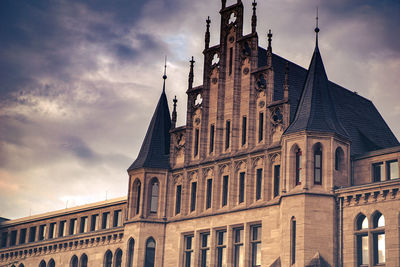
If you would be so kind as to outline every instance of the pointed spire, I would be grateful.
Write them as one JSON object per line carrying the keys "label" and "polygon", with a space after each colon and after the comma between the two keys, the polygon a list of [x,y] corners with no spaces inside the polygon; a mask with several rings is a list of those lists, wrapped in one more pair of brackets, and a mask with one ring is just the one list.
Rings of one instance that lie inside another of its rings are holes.
{"label": "pointed spire", "polygon": [[189,90],[193,88],[194,74],[194,66],[195,60],[194,62],[194,58],[192,55],[192,58],[190,62],[190,69],[188,83],[188,90]]}
{"label": "pointed spire", "polygon": [[268,36],[268,40],[267,55],[267,65],[268,67],[272,67],[272,37],[273,35],[270,28],[269,31],[267,35]]}
{"label": "pointed spire", "polygon": [[177,116],[177,112],[176,109],[178,100],[177,99],[175,94],[175,98],[173,100],[173,109],[171,123],[171,129],[177,128],[176,127]]}
{"label": "pointed spire", "polygon": [[289,63],[290,62],[286,61],[285,71],[284,88],[284,99],[287,100],[288,100],[289,94],[289,75],[288,77],[289,73]]}
{"label": "pointed spire", "polygon": [[165,93],[165,85],[167,77],[166,73],[167,65],[167,56],[165,56],[165,62],[164,69],[164,73],[163,77],[162,77],[164,81],[163,82],[163,93]]}
{"label": "pointed spire", "polygon": [[254,0],[252,4],[253,8],[252,23],[252,33],[255,33],[256,31],[257,22],[256,9],[257,4],[256,0]]}
{"label": "pointed spire", "polygon": [[318,24],[319,17],[318,16],[318,5],[316,8],[316,27],[314,31],[315,31],[316,35],[316,47],[318,47],[318,34],[320,30]]}
{"label": "pointed spire", "polygon": [[205,41],[205,48],[207,49],[209,48],[210,38],[210,25],[211,21],[209,15],[206,21],[206,26]]}

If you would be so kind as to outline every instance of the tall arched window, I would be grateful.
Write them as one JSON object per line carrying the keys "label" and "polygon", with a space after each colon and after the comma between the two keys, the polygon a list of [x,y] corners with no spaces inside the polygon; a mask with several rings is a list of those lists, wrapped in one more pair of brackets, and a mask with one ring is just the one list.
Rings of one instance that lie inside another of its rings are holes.
{"label": "tall arched window", "polygon": [[78,267],[78,258],[75,254],[71,259],[70,263],[70,267]]}
{"label": "tall arched window", "polygon": [[88,263],[88,258],[86,254],[85,253],[81,255],[80,260],[80,266],[78,267],[87,267]]}
{"label": "tall arched window", "polygon": [[318,143],[317,143],[314,148],[314,184],[322,184],[322,149],[320,144]]}
{"label": "tall arched window", "polygon": [[156,244],[155,240],[151,237],[149,238],[148,238],[146,243],[145,260],[145,267],[154,267],[155,259],[155,252]]}
{"label": "tall arched window", "polygon": [[139,214],[140,210],[140,206],[141,192],[141,183],[139,179],[136,179],[133,186],[133,194],[135,199],[134,208],[135,215]]}
{"label": "tall arched window", "polygon": [[385,252],[385,221],[384,217],[380,212],[376,212],[373,216],[372,218],[373,224],[372,236],[373,240],[373,247],[374,265],[386,263],[385,262],[386,255]]}
{"label": "tall arched window", "polygon": [[104,267],[112,267],[112,253],[109,249],[105,254],[104,259]]}
{"label": "tall arched window", "polygon": [[296,185],[301,185],[302,179],[302,151],[299,149],[297,149],[295,157],[295,169],[296,181]]}
{"label": "tall arched window", "polygon": [[42,260],[39,265],[39,267],[46,267],[46,262],[43,260]]}
{"label": "tall arched window", "polygon": [[296,218],[294,217],[291,218],[291,223],[290,227],[291,227],[290,231],[291,231],[290,245],[290,249],[291,253],[290,254],[291,260],[291,264],[295,264],[296,260]]}
{"label": "tall arched window", "polygon": [[24,264],[21,263],[18,267],[24,267]]}
{"label": "tall arched window", "polygon": [[341,171],[343,162],[344,154],[343,149],[340,147],[338,147],[335,152],[335,170],[337,171]]}
{"label": "tall arched window", "polygon": [[48,267],[55,267],[55,263],[54,259],[50,259],[48,263]]}
{"label": "tall arched window", "polygon": [[115,251],[114,267],[121,267],[122,261],[122,251],[121,249],[117,249],[116,253]]}
{"label": "tall arched window", "polygon": [[158,208],[159,190],[159,183],[157,179],[158,178],[153,178],[150,184],[151,193],[150,202],[150,212],[153,213],[157,213]]}
{"label": "tall arched window", "polygon": [[127,263],[127,267],[133,267],[134,248],[134,239],[132,238],[130,238],[128,245],[128,251],[127,255],[128,253]]}
{"label": "tall arched window", "polygon": [[357,253],[357,262],[358,266],[363,265],[368,265],[369,263],[369,249],[368,230],[369,226],[368,224],[368,220],[366,216],[362,214],[359,214],[356,220],[356,231]]}

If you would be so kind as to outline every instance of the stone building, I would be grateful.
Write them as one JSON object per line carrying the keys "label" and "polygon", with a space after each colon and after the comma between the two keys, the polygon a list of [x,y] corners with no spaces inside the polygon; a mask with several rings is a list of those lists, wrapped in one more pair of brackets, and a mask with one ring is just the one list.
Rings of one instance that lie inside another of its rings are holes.
{"label": "stone building", "polygon": [[194,59],[190,63],[186,125],[176,128],[176,98],[171,118],[164,87],[137,158],[128,169],[129,185],[127,197],[20,219],[0,221],[0,266],[70,266],[74,267],[99,266],[191,267],[196,266],[237,267],[275,266],[400,266],[400,183],[399,174],[400,144],[374,106],[372,102],[328,80],[318,46],[318,26],[316,30],[316,44],[309,68],[305,69],[277,55],[272,52],[272,32],[268,33],[268,49],[258,46],[256,3],[253,3],[252,32],[243,36],[243,6],[240,0],[229,7],[222,0],[220,44],[210,47],[210,19],[206,23],[203,84],[193,88]]}

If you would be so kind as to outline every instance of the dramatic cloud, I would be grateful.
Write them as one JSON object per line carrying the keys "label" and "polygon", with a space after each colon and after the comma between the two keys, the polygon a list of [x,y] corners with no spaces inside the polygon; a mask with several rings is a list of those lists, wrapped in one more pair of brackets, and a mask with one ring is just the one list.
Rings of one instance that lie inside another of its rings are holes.
{"label": "dramatic cloud", "polygon": [[[178,124],[185,124],[186,91],[189,59],[193,55],[196,61],[195,84],[201,84],[203,58],[205,18],[211,16],[211,43],[215,44],[219,41],[220,13],[220,1],[213,0],[197,1],[173,0],[131,0],[51,1],[3,0],[0,4],[0,217],[14,218],[101,200],[126,195],[128,178],[126,169],[136,157],[161,90],[164,55],[168,56],[167,96],[170,102],[175,94],[178,98]],[[328,1],[273,0],[259,1],[257,10],[260,45],[265,47],[267,29],[273,29],[273,52],[307,68],[314,46],[315,6],[320,6],[320,47],[329,79],[372,100],[396,135],[400,138],[400,103],[399,76],[400,70],[400,1],[346,0]],[[251,0],[245,2],[245,34],[250,31]]]}

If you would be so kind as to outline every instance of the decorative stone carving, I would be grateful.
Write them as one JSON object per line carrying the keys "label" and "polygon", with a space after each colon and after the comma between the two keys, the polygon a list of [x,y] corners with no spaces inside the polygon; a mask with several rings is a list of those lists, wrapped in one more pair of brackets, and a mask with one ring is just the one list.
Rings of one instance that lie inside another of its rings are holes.
{"label": "decorative stone carving", "polygon": [[271,153],[273,154],[269,154],[268,156],[271,162],[276,163],[276,162],[280,162],[280,153]]}
{"label": "decorative stone carving", "polygon": [[275,108],[271,110],[271,115],[270,120],[271,118],[271,123],[275,126],[281,124],[283,124],[283,114],[281,112],[280,106]]}
{"label": "decorative stone carving", "polygon": [[172,181],[174,185],[181,184],[183,183],[183,175],[181,174],[177,174],[172,176]]}
{"label": "decorative stone carving", "polygon": [[203,177],[209,178],[210,177],[214,177],[214,168],[212,167],[207,168],[203,169]]}
{"label": "decorative stone carving", "polygon": [[189,182],[196,181],[197,181],[198,177],[198,171],[196,170],[194,171],[190,171],[188,174],[188,178]]}
{"label": "decorative stone carving", "polygon": [[243,74],[246,75],[249,73],[249,68],[247,67],[245,67],[243,71]]}
{"label": "decorative stone carving", "polygon": [[230,164],[228,163],[226,164],[219,165],[219,173],[222,174],[226,172],[229,172]]}
{"label": "decorative stone carving", "polygon": [[252,166],[253,168],[260,165],[264,165],[263,164],[264,157],[262,156],[257,156],[259,157],[252,158]]}
{"label": "decorative stone carving", "polygon": [[267,84],[266,78],[265,74],[261,73],[262,74],[258,74],[255,84],[255,89],[260,92],[261,91],[262,91],[266,90]]}
{"label": "decorative stone carving", "polygon": [[242,169],[246,169],[247,167],[247,165],[245,161],[241,160],[236,162],[235,163],[235,171],[241,170]]}

